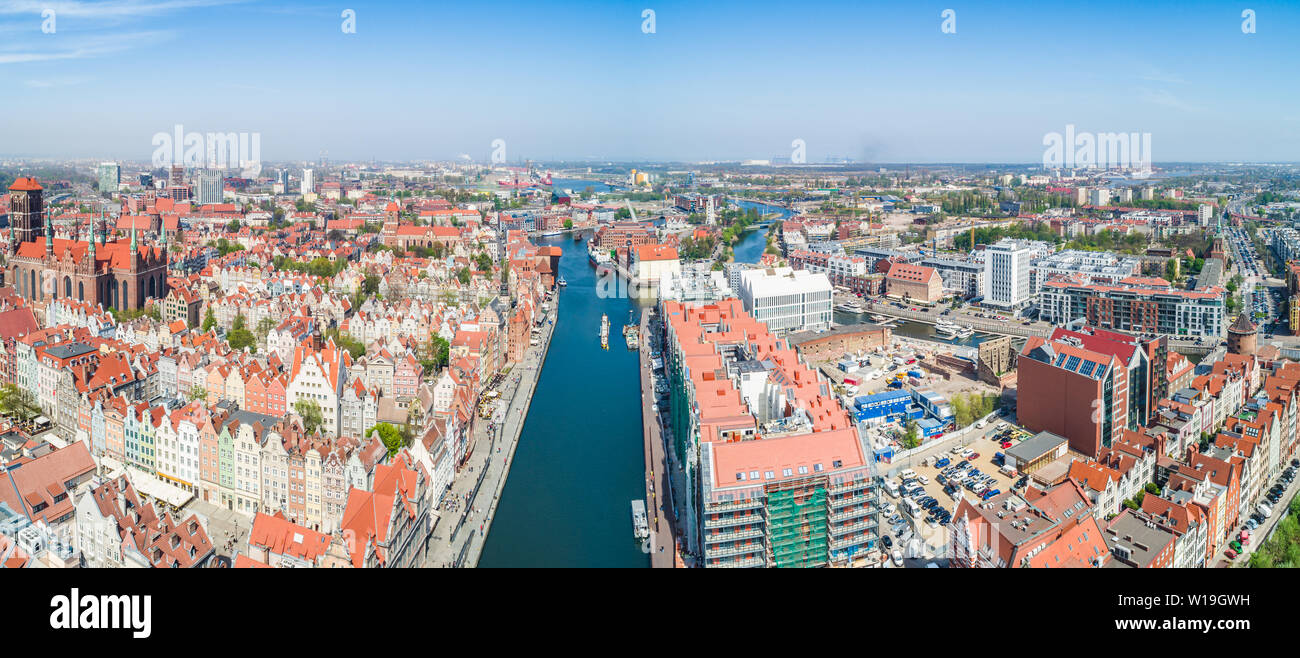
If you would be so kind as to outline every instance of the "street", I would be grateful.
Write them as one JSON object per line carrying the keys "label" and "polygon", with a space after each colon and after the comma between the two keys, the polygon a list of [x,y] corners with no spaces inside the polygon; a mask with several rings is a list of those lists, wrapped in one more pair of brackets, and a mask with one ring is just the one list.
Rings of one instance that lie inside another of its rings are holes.
{"label": "street", "polygon": [[[514,366],[502,384],[501,400],[508,401],[504,413],[499,412],[494,421],[497,427],[489,429],[490,423],[479,422],[471,438],[470,457],[465,467],[456,475],[445,497],[423,565],[427,567],[476,567],[505,483],[523,425],[558,316],[558,305],[549,314],[538,346],[529,347],[522,361]],[[447,510],[454,500],[456,508]]]}
{"label": "street", "polygon": [[650,363],[651,343],[649,312],[643,308],[640,333],[642,341],[639,357],[642,398],[642,415],[645,446],[644,451],[646,467],[645,479],[647,516],[650,527],[650,555],[652,568],[673,568],[675,564],[674,518],[672,512],[672,489],[659,415],[655,408],[655,390],[651,377],[652,367]]}

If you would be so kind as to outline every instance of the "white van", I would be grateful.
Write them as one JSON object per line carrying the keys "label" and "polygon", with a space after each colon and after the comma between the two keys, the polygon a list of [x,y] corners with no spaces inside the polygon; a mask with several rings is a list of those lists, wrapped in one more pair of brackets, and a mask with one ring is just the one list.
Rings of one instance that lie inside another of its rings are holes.
{"label": "white van", "polygon": [[886,480],[884,484],[886,490],[888,494],[892,497],[897,498],[899,495],[899,487],[896,481],[892,480]]}
{"label": "white van", "polygon": [[975,425],[977,429],[983,429],[986,425],[987,424],[985,420],[979,420]]}
{"label": "white van", "polygon": [[905,480],[916,477],[916,473],[913,469],[909,468],[902,471],[901,476],[902,479]]}
{"label": "white van", "polygon": [[905,508],[912,517],[915,518],[919,515],[923,508],[913,500],[909,498],[903,500]]}

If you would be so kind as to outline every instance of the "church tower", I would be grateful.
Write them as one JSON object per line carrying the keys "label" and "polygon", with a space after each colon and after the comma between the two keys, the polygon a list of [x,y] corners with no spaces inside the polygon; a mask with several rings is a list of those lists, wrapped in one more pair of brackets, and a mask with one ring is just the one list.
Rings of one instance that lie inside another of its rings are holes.
{"label": "church tower", "polygon": [[36,241],[43,233],[42,214],[44,210],[43,199],[43,189],[34,178],[21,177],[16,179],[10,188],[10,221],[14,231],[14,237],[18,243]]}

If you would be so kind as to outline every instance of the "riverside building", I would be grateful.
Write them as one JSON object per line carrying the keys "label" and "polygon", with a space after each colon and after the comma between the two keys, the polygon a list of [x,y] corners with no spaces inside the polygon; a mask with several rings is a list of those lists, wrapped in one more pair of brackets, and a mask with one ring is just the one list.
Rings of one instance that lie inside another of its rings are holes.
{"label": "riverside building", "polygon": [[1066,325],[1080,320],[1093,327],[1138,333],[1183,336],[1223,337],[1225,328],[1225,289],[1217,286],[1192,291],[1174,288],[1167,281],[1157,278],[1130,277],[1113,284],[1092,284],[1068,280],[1055,280],[1044,282],[1040,297],[1040,318],[1055,325]]}
{"label": "riverside building", "polygon": [[765,324],[766,329],[776,332],[785,332],[828,329],[832,320],[832,285],[825,273],[815,273],[786,268],[748,270],[740,273],[738,291],[746,312],[756,320]]}
{"label": "riverside building", "polygon": [[705,567],[806,567],[861,564],[878,558],[878,477],[853,420],[832,395],[827,382],[803,362],[787,340],[776,336],[743,309],[740,300],[728,299],[712,304],[663,303],[666,337],[665,358],[670,387],[672,457],[684,480],[685,549]]}

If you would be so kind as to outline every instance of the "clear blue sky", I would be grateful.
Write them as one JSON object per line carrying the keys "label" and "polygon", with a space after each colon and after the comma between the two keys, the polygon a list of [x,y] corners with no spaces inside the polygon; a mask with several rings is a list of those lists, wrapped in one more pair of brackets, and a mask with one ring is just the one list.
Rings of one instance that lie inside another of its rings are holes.
{"label": "clear blue sky", "polygon": [[[594,1],[280,2],[213,0],[0,1],[0,155],[149,159],[152,135],[181,123],[187,131],[260,132],[263,160],[314,159],[326,149],[331,159],[445,159],[464,153],[485,161],[493,139],[506,139],[508,159],[742,159],[788,155],[793,139],[804,139],[810,163],[835,155],[873,162],[1041,162],[1043,135],[1073,123],[1080,132],[1151,132],[1154,160],[1300,161],[1300,6],[1277,2],[930,2]],[[941,33],[941,11],[956,10],[956,34]],[[356,10],[356,35],[340,30],[344,8]],[[1241,11],[1256,11],[1257,33],[1243,35]],[[41,9],[55,9],[56,33],[43,34]],[[656,11],[656,34],[641,33],[645,7]]]}

